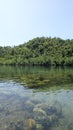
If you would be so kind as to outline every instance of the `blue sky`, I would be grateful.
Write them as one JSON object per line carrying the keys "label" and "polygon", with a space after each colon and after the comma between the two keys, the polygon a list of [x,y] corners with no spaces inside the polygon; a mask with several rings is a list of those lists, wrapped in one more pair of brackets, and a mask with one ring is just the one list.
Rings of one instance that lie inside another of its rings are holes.
{"label": "blue sky", "polygon": [[29,40],[34,38],[37,37],[45,36],[46,37],[59,37],[65,39],[73,39],[73,0],[0,0],[0,46],[12,46],[22,44],[25,42],[29,41]]}

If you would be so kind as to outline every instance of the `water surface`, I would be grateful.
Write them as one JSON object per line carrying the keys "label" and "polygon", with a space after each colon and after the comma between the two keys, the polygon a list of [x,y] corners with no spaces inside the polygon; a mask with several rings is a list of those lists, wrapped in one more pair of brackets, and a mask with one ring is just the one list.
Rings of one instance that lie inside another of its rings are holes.
{"label": "water surface", "polygon": [[73,130],[73,69],[71,68],[56,68],[36,67],[20,67],[0,66],[0,130],[64,130]]}

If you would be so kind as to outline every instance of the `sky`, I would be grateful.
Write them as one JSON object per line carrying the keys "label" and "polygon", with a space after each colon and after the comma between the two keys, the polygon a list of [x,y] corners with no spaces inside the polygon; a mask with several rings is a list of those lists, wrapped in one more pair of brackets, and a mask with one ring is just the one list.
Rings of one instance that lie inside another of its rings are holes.
{"label": "sky", "polygon": [[73,39],[73,0],[0,0],[0,46],[12,46],[22,44],[34,38],[39,37],[43,37],[41,36],[48,37],[59,37],[63,39]]}

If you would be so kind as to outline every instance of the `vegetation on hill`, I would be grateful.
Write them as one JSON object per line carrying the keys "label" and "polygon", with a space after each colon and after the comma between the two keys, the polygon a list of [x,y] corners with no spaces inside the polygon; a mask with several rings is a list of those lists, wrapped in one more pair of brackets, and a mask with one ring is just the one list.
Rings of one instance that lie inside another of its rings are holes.
{"label": "vegetation on hill", "polygon": [[66,39],[68,40],[64,40],[60,38],[55,38],[57,37],[53,38],[49,37],[49,38],[42,37],[38,37],[36,38],[35,38],[31,40],[24,44],[17,46],[12,47],[6,46],[8,47],[1,47],[0,45],[0,65],[41,65],[52,66],[50,65],[59,66],[63,66],[67,65],[68,66],[73,65],[73,38],[72,40]]}

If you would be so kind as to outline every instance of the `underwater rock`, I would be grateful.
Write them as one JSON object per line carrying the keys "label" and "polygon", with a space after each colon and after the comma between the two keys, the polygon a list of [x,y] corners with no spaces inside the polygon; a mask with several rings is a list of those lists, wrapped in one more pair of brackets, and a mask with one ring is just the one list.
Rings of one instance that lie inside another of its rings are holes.
{"label": "underwater rock", "polygon": [[1,113],[5,110],[3,106],[0,104],[0,113]]}
{"label": "underwater rock", "polygon": [[28,119],[28,129],[36,128],[36,121],[33,119]]}
{"label": "underwater rock", "polygon": [[34,105],[31,101],[27,100],[26,105]]}
{"label": "underwater rock", "polygon": [[39,108],[34,108],[33,111],[34,112],[40,113],[44,115],[45,117],[46,115],[46,113],[43,109]]}
{"label": "underwater rock", "polygon": [[62,107],[58,102],[54,104],[54,106],[56,109],[56,114],[58,115],[62,115]]}
{"label": "underwater rock", "polygon": [[33,111],[34,105],[31,101],[27,101],[25,105],[24,106],[24,110],[26,110],[30,113]]}
{"label": "underwater rock", "polygon": [[57,121],[58,117],[55,115],[50,115],[46,117],[48,118],[47,119],[51,122]]}
{"label": "underwater rock", "polygon": [[43,128],[42,129],[42,124],[36,124],[36,130],[42,130]]}
{"label": "underwater rock", "polygon": [[5,129],[7,129],[7,125],[5,123],[4,128]]}
{"label": "underwater rock", "polygon": [[55,102],[51,104],[43,104],[43,106],[41,106],[44,111],[45,111],[47,115],[51,115],[55,114],[58,115],[62,114],[62,109],[61,105],[57,102]]}
{"label": "underwater rock", "polygon": [[47,116],[48,115],[56,114],[57,111],[55,107],[53,106],[49,107],[46,109]]}
{"label": "underwater rock", "polygon": [[73,130],[73,123],[70,123],[68,126],[69,129],[72,130]]}
{"label": "underwater rock", "polygon": [[37,122],[38,123],[43,122],[41,121],[47,117],[45,116],[47,116],[45,111],[43,109],[39,108],[34,108],[33,111],[33,117]]}
{"label": "underwater rock", "polygon": [[24,130],[24,122],[22,121],[18,121],[16,122],[10,122],[7,127],[6,130]]}
{"label": "underwater rock", "polygon": [[48,118],[44,118],[46,119],[43,119],[41,123],[43,128],[43,130],[50,130],[52,126],[52,122],[50,122]]}
{"label": "underwater rock", "polygon": [[35,108],[41,108],[42,109],[43,108],[43,104],[41,103],[39,103],[35,105]]}
{"label": "underwater rock", "polygon": [[31,99],[32,103],[34,103],[36,106],[36,104],[40,104],[41,102],[41,100],[39,98],[38,100],[36,96],[34,99]]}

